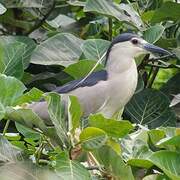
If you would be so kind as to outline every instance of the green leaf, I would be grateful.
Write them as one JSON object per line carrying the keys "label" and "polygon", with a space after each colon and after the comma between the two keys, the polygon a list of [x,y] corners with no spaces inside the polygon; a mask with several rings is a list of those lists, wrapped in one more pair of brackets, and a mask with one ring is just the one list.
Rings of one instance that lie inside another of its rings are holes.
{"label": "green leaf", "polygon": [[167,81],[167,83],[166,83],[162,86],[160,90],[165,94],[171,99],[174,97],[172,95],[178,94],[180,91],[180,86],[177,86],[177,84],[180,84],[180,73],[177,73],[177,74],[172,77],[172,78]]}
{"label": "green leaf", "polygon": [[19,157],[21,152],[20,149],[19,149],[14,146],[7,140],[1,135],[0,136],[0,162],[16,162],[18,160],[18,156]]}
{"label": "green leaf", "polygon": [[22,58],[23,64],[23,68],[26,69],[28,67],[30,60],[31,55],[36,46],[36,44],[31,38],[24,36],[1,36],[0,38],[3,42],[3,43],[7,44],[16,43],[20,42],[18,43],[22,43],[24,44]]}
{"label": "green leaf", "polygon": [[70,160],[66,153],[62,153],[56,156],[56,163],[55,167],[57,175],[60,179],[75,180],[91,180],[89,172],[85,169],[83,165],[82,165],[78,162]]}
{"label": "green leaf", "polygon": [[[180,60],[180,47],[178,46],[179,47],[175,48],[172,50],[175,55],[176,55],[179,60]],[[179,62],[179,61],[178,60],[178,62]]]}
{"label": "green leaf", "polygon": [[166,146],[167,145],[176,146],[180,146],[180,135],[176,135],[178,136],[168,137],[164,138],[157,142],[156,145],[160,146],[165,145]]}
{"label": "green leaf", "polygon": [[93,152],[93,153],[100,164],[103,165],[108,172],[114,179],[121,180],[134,180],[134,179],[130,166],[126,165],[123,160],[121,156],[116,153],[111,147],[107,146],[102,146],[102,147]]}
{"label": "green leaf", "polygon": [[154,174],[146,176],[141,180],[170,180],[167,176],[159,174]]}
{"label": "green leaf", "polygon": [[89,118],[89,125],[93,127],[99,128],[106,132],[109,136],[117,138],[121,138],[126,135],[131,131],[133,130],[133,126],[132,125],[129,121],[124,121],[126,120],[119,121],[112,119],[108,119],[104,118],[101,114],[97,114],[95,115],[91,115]]}
{"label": "green leaf", "polygon": [[0,15],[5,13],[7,10],[0,2]]}
{"label": "green leaf", "polygon": [[122,154],[127,163],[127,164],[138,167],[149,168],[153,165],[148,159],[149,156],[151,156],[152,152],[149,148],[148,143],[148,131],[146,130],[141,129],[141,130],[136,131],[128,135],[121,140],[121,142]]}
{"label": "green leaf", "polygon": [[[132,6],[125,4],[121,3],[119,6],[118,4],[111,2],[113,1],[99,0],[88,0],[85,5],[84,10],[86,12],[93,12],[108,16],[113,17],[120,21],[125,21],[130,22],[139,27],[143,24],[142,23],[137,12],[132,8]],[[126,15],[127,13],[129,15]],[[126,11],[126,14],[125,13]]]}
{"label": "green leaf", "polygon": [[144,39],[150,43],[154,43],[159,40],[163,33],[165,29],[165,27],[161,25],[157,24],[158,25],[152,26],[145,31],[144,31],[143,35],[144,33]]}
{"label": "green leaf", "polygon": [[6,110],[5,112],[5,108],[1,102],[0,105],[0,120],[2,120],[4,118],[5,114]]}
{"label": "green leaf", "polygon": [[180,5],[179,3],[171,2],[165,2],[159,9],[155,10],[155,11],[151,20],[152,23],[158,23],[162,21],[169,20],[171,20],[176,21],[180,19],[180,15],[179,11],[180,9]]}
{"label": "green leaf", "polygon": [[176,152],[166,151],[161,151],[153,153],[151,157],[149,157],[149,159],[152,163],[158,167],[170,178],[174,180],[180,180],[180,168],[179,164],[180,160],[180,154]]}
{"label": "green leaf", "polygon": [[42,98],[43,92],[36,88],[32,88],[31,90],[27,92],[17,99],[16,104],[31,103],[31,102],[38,101]]}
{"label": "green leaf", "polygon": [[154,14],[154,10],[149,10],[151,11],[146,11],[142,13],[141,17],[143,21],[145,21],[149,22],[152,18]]}
{"label": "green leaf", "polygon": [[0,57],[0,73],[12,76],[14,76],[20,79],[23,75],[23,57],[25,45],[22,43],[18,42],[6,44],[3,43],[3,41],[1,41],[0,46],[0,52],[1,50]]}
{"label": "green leaf", "polygon": [[67,66],[76,62],[79,58],[82,52],[80,48],[81,44],[82,44],[83,40],[80,39],[71,34],[65,33],[61,33],[49,38],[38,46],[37,47],[33,53],[31,57],[31,63],[37,64],[48,65],[58,65]]}
{"label": "green leaf", "polygon": [[151,141],[155,146],[156,144],[156,143],[165,137],[165,131],[160,129],[153,129],[149,131],[148,130],[148,134]]}
{"label": "green leaf", "polygon": [[[86,76],[92,69],[95,66],[96,62],[97,61],[86,60],[82,60],[78,62],[71,65],[70,65],[64,69],[64,72],[68,73],[70,75],[76,79],[78,79]],[[102,70],[103,68],[103,67],[100,63],[95,69],[94,71]]]}
{"label": "green leaf", "polygon": [[43,8],[45,4],[46,4],[50,3],[47,1],[43,2],[45,1],[41,2],[43,1],[34,0],[28,1],[30,0],[22,0],[24,1],[15,0],[11,1],[7,0],[1,0],[2,3],[8,8]]}
{"label": "green leaf", "polygon": [[51,20],[47,20],[46,22],[51,26],[55,28],[60,28],[58,27],[62,28],[65,28],[70,25],[76,22],[74,19],[62,14],[59,14],[55,19]]}
{"label": "green leaf", "polygon": [[65,147],[67,147],[69,143],[68,136],[67,137],[67,132],[65,114],[65,108],[63,104],[62,105],[61,96],[59,94],[51,92],[50,94],[49,92],[47,97],[45,97],[45,98],[48,104],[48,112],[50,116],[50,118],[55,128],[56,132],[62,143]]}
{"label": "green leaf", "polygon": [[19,133],[20,133],[26,138],[32,138],[34,140],[38,140],[40,138],[40,134],[33,130],[19,123],[15,122],[16,129],[17,129]]}
{"label": "green leaf", "polygon": [[137,86],[135,92],[136,93],[138,93],[144,89],[144,82],[142,77],[141,74],[138,74],[138,81]]}
{"label": "green leaf", "polygon": [[101,59],[101,58],[103,55],[107,50],[110,44],[110,42],[102,39],[88,39],[90,40],[86,40],[83,44],[81,48],[82,48],[82,51],[87,59],[97,60]]}
{"label": "green leaf", "polygon": [[77,97],[73,96],[69,96],[68,114],[68,120],[69,124],[68,128],[69,126],[69,131],[73,131],[74,133],[74,130],[80,126],[80,123],[81,117],[83,113],[81,109],[81,107],[78,101]]}
{"label": "green leaf", "polygon": [[97,149],[104,145],[106,143],[107,139],[108,138],[106,132],[98,128],[92,127],[88,127],[86,128],[81,132],[80,136],[80,140],[82,144],[82,147],[86,150],[92,150]]}
{"label": "green leaf", "polygon": [[12,141],[18,141],[22,138],[21,137],[19,133],[5,133],[5,138],[6,136],[7,140]]}
{"label": "green leaf", "polygon": [[22,82],[15,78],[0,74],[0,100],[1,104],[5,106],[9,106],[14,105],[16,101],[23,93],[26,89],[26,88],[23,84]]}
{"label": "green leaf", "polygon": [[75,1],[69,0],[71,1],[67,1],[67,3],[73,6],[80,6],[84,7],[86,2],[84,2],[76,0]]}
{"label": "green leaf", "polygon": [[132,156],[127,162],[128,165],[134,166],[138,167],[147,168],[147,169],[153,166],[152,162],[149,161],[148,158],[149,157],[152,155],[152,151],[149,148],[143,141],[138,141],[137,139],[135,146],[133,148],[133,152]]}
{"label": "green leaf", "polygon": [[6,110],[6,117],[14,121],[26,126],[26,127],[33,128],[35,126],[42,130],[46,135],[47,133],[47,129],[46,125],[45,125],[43,120],[38,117],[31,109],[18,109],[11,107],[7,107]]}
{"label": "green leaf", "polygon": [[164,94],[159,91],[151,89],[145,89],[139,93],[135,94],[126,106],[125,109],[125,113],[131,118],[132,122],[140,124],[145,124],[152,128],[161,126],[165,126],[169,125],[171,126],[175,126],[175,121],[176,121],[175,117],[174,112],[173,113],[169,107],[170,103],[168,99]]}

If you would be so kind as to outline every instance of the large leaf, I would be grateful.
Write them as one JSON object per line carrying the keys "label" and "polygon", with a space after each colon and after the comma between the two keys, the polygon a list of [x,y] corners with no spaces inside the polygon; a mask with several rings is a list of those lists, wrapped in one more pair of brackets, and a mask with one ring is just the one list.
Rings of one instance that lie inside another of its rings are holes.
{"label": "large leaf", "polygon": [[8,44],[15,43],[22,43],[24,44],[22,57],[23,65],[24,69],[28,67],[30,60],[31,55],[36,46],[36,44],[31,38],[24,36],[1,36],[1,38],[0,38],[3,42],[4,43]]}
{"label": "large leaf", "polygon": [[108,172],[114,179],[121,180],[134,180],[134,179],[130,166],[126,165],[123,160],[121,156],[116,153],[111,147],[107,146],[102,146],[102,147],[93,152],[93,153],[100,164],[103,165]]}
{"label": "large leaf", "polygon": [[74,19],[62,14],[59,14],[55,19],[51,20],[50,20],[45,21],[50,25],[55,28],[60,28],[58,27],[63,28],[64,28],[76,22]]}
{"label": "large leaf", "polygon": [[92,127],[88,127],[86,128],[81,132],[80,136],[80,140],[82,144],[82,147],[87,150],[93,150],[99,148],[105,144],[107,140],[107,134],[102,130],[98,128]]}
{"label": "large leaf", "polygon": [[78,101],[77,97],[73,96],[69,96],[69,100],[68,113],[68,120],[69,124],[68,122],[69,126],[68,124],[69,131],[74,132],[74,130],[80,126],[80,120],[82,119],[80,119],[83,113],[81,109],[81,107]]}
{"label": "large leaf", "polygon": [[6,74],[7,75],[14,76],[18,78],[21,78],[23,74],[23,56],[24,52],[25,44],[21,43],[22,42],[17,42],[6,44],[2,41],[0,43],[0,52],[1,50],[0,57],[0,73]]}
{"label": "large leaf", "polygon": [[6,110],[5,112],[5,108],[1,102],[0,104],[0,120],[4,118],[5,114]]}
{"label": "large leaf", "polygon": [[175,146],[179,147],[180,145],[180,135],[176,135],[178,136],[168,137],[164,138],[157,142],[157,145],[162,147],[163,144],[163,146],[166,145],[164,146],[168,145]]}
{"label": "large leaf", "polygon": [[47,0],[42,0],[44,1],[38,0],[30,0],[32,1],[26,0],[15,0],[11,1],[7,0],[1,0],[2,3],[8,8],[43,8],[45,4],[47,6],[49,1]]}
{"label": "large leaf", "polygon": [[178,94],[180,91],[180,86],[176,85],[179,84],[180,84],[180,73],[178,73],[170,79],[169,78],[168,82],[161,87],[161,91],[165,94],[171,99],[173,98],[173,95]]}
{"label": "large leaf", "polygon": [[166,20],[173,20],[175,21],[180,19],[180,15],[179,11],[180,9],[180,5],[179,3],[171,2],[165,2],[161,7],[154,12],[151,22],[156,23]]}
{"label": "large leaf", "polygon": [[160,129],[153,129],[149,131],[148,132],[149,137],[151,144],[152,142],[155,146],[156,144],[156,143],[165,137],[165,131]]}
{"label": "large leaf", "polygon": [[75,180],[91,180],[89,172],[78,162],[70,160],[66,153],[62,153],[57,156],[56,157],[56,164],[55,166],[56,172],[60,179]]}
{"label": "large leaf", "polygon": [[32,55],[31,59],[31,63],[37,64],[48,65],[58,65],[67,66],[76,62],[79,58],[82,52],[80,48],[83,41],[83,40],[80,39],[71,34],[65,33],[60,33],[48,39],[42,43],[38,46],[37,47]]}
{"label": "large leaf", "polygon": [[33,128],[34,126],[40,129],[46,134],[47,134],[47,128],[43,120],[36,115],[31,109],[25,109],[21,108],[19,109],[11,107],[7,107],[6,110],[6,117],[14,121],[26,126],[26,127]]}
{"label": "large leaf", "polygon": [[90,40],[86,40],[83,44],[82,47],[81,47],[84,54],[87,59],[97,60],[101,59],[101,58],[103,55],[107,50],[110,44],[110,42],[102,39],[88,39]]}
{"label": "large leaf", "polygon": [[23,93],[26,89],[26,88],[23,84],[22,82],[15,78],[0,74],[0,100],[1,104],[5,106],[9,106],[14,105],[14,104],[16,101]]}
{"label": "large leaf", "polygon": [[52,93],[54,92],[51,93],[50,92],[46,98],[48,105],[48,112],[50,116],[50,118],[56,130],[56,132],[58,136],[61,140],[62,143],[64,147],[68,146],[69,141],[68,140],[66,124],[65,119],[65,108],[61,101],[61,96],[56,93]]}
{"label": "large leaf", "polygon": [[15,162],[19,159],[17,158],[20,157],[20,153],[21,153],[20,149],[19,149],[14,146],[7,140],[1,135],[0,136],[0,163],[5,162]]}
{"label": "large leaf", "polygon": [[21,133],[25,138],[30,138],[34,140],[38,140],[40,138],[40,134],[32,129],[29,128],[21,124],[16,122],[15,124],[16,128],[20,134]]}
{"label": "large leaf", "polygon": [[[68,73],[70,75],[76,79],[83,77],[85,77],[92,69],[95,66],[96,62],[97,61],[86,60],[82,60],[78,62],[68,66],[68,67],[64,69],[64,72]],[[100,63],[95,69],[94,71],[102,70],[103,68],[103,67]]]}
{"label": "large leaf", "polygon": [[170,178],[174,180],[180,180],[180,168],[179,164],[180,160],[180,154],[176,152],[166,151],[161,151],[153,153],[151,157],[149,157],[150,161],[158,167]]}
{"label": "large leaf", "polygon": [[128,165],[134,166],[138,167],[147,168],[147,169],[153,166],[152,162],[149,161],[148,158],[149,157],[152,155],[152,152],[147,145],[146,145],[141,141],[136,141],[136,143],[133,148],[133,152],[132,156],[127,162]]}
{"label": "large leaf", "polygon": [[161,25],[157,24],[158,25],[152,26],[145,31],[144,34],[144,39],[150,43],[154,43],[159,40],[163,33],[165,29],[165,27]]}
{"label": "large leaf", "polygon": [[132,130],[133,130],[133,127],[130,122],[123,120],[124,121],[119,121],[112,119],[108,119],[104,118],[101,114],[96,114],[98,115],[91,115],[89,118],[89,125],[95,127],[99,128],[105,131],[108,135],[112,137],[121,138],[127,134]]}
{"label": "large leaf", "polygon": [[5,13],[7,9],[0,3],[0,15]]}
{"label": "large leaf", "polygon": [[21,162],[9,163],[8,163],[0,168],[0,176],[2,180],[59,180],[59,178],[54,171],[49,170],[40,166],[36,166],[35,164],[30,161],[19,161]]}
{"label": "large leaf", "polygon": [[[126,4],[122,4],[118,5],[118,4],[111,2],[113,1],[99,0],[88,0],[84,8],[84,11],[87,12],[94,12],[108,16],[113,17],[120,21],[125,21],[130,22],[137,26],[138,27],[140,27],[142,23],[137,13],[131,6]],[[129,15],[126,15],[127,14]]]}
{"label": "large leaf", "polygon": [[124,158],[129,165],[146,168],[150,168],[153,164],[147,159],[150,155],[151,157],[152,152],[149,148],[148,143],[148,131],[143,129],[134,132],[128,135],[121,140],[121,146],[123,150],[122,153],[123,158]]}
{"label": "large leaf", "polygon": [[141,74],[138,74],[138,82],[136,87],[135,94],[138,93],[144,89],[144,83],[143,78]]}
{"label": "large leaf", "polygon": [[16,104],[31,103],[35,101],[38,101],[42,98],[43,92],[36,88],[32,88],[31,90],[25,93],[20,97],[17,99]]}
{"label": "large leaf", "polygon": [[164,94],[159,91],[151,89],[145,89],[139,93],[135,94],[130,101],[126,106],[125,111],[134,123],[143,124],[145,124],[152,128],[152,127],[167,126],[167,125],[171,126],[175,126],[175,114],[170,110],[169,105],[170,103],[168,99]]}

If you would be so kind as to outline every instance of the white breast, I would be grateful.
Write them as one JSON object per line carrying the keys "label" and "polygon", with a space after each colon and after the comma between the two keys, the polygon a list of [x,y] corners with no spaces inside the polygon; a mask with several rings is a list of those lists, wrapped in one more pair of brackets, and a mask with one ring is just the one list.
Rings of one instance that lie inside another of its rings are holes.
{"label": "white breast", "polygon": [[101,107],[100,112],[102,112],[103,115],[107,117],[111,117],[118,111],[124,107],[130,99],[134,93],[137,85],[137,79],[138,79],[137,75],[137,71],[136,64],[132,62],[132,66],[127,70],[121,73],[116,73],[112,75],[108,81],[108,88],[107,92],[108,98],[107,96],[108,101]]}

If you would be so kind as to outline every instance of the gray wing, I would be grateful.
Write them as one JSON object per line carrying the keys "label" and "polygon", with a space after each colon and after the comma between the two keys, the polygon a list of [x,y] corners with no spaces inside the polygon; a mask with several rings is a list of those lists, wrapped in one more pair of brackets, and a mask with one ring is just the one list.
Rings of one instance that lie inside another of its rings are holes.
{"label": "gray wing", "polygon": [[58,87],[53,91],[61,94],[67,93],[71,91],[80,87],[83,87],[88,86],[88,87],[92,86],[96,84],[100,81],[104,81],[107,80],[108,76],[108,74],[106,70],[100,70],[102,71],[95,72],[91,74],[84,80],[83,79],[85,78],[81,78],[77,80],[72,81],[60,87]]}

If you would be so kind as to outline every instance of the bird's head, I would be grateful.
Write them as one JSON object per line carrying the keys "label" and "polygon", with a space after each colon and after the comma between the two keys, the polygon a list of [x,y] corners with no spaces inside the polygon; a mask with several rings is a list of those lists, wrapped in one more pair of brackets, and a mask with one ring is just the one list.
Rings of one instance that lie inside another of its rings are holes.
{"label": "bird's head", "polygon": [[107,61],[110,55],[111,55],[114,57],[119,57],[127,59],[131,59],[140,54],[148,52],[155,54],[164,55],[171,55],[173,54],[164,49],[149,43],[139,36],[135,34],[131,33],[125,33],[121,34],[115,38],[114,39],[111,44],[107,52],[107,59],[106,57]]}

